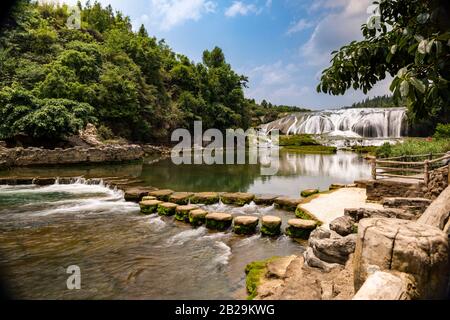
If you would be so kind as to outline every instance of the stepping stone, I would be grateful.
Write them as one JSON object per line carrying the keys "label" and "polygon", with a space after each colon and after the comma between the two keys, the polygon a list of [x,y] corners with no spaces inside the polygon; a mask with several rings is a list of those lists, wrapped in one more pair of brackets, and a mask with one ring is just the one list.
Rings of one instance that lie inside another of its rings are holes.
{"label": "stepping stone", "polygon": [[193,193],[185,192],[176,192],[172,194],[171,194],[169,198],[169,201],[180,205],[186,205],[189,203],[189,199],[194,195]]}
{"label": "stepping stone", "polygon": [[241,206],[243,206],[252,202],[255,196],[253,194],[247,193],[225,193],[221,195],[221,199],[224,204],[231,204]]}
{"label": "stepping stone", "polygon": [[275,199],[279,197],[280,196],[270,195],[256,195],[253,201],[258,205],[271,205],[274,203]]}
{"label": "stepping stone", "polygon": [[308,239],[310,234],[317,226],[317,222],[312,220],[296,219],[292,219],[287,222],[289,226],[286,230],[286,234],[293,238],[298,238],[306,240]]}
{"label": "stepping stone", "polygon": [[301,196],[304,198],[310,197],[311,196],[315,194],[318,194],[320,191],[317,189],[306,189],[301,192]]}
{"label": "stepping stone", "polygon": [[270,236],[276,236],[280,235],[281,231],[281,226],[282,222],[281,218],[274,216],[264,216],[262,219],[262,223],[261,232],[263,235]]}
{"label": "stepping stone", "polygon": [[219,202],[219,194],[215,192],[204,192],[200,193],[195,193],[193,197],[191,199],[191,203],[196,204],[203,204],[207,205],[214,204]]}
{"label": "stepping stone", "polygon": [[142,197],[146,196],[151,192],[155,190],[154,188],[129,188],[125,190],[125,196],[124,196],[126,201],[135,202],[139,202],[144,198]]}
{"label": "stepping stone", "polygon": [[162,203],[160,203],[157,210],[159,215],[164,216],[171,216],[175,215],[176,209],[178,206],[177,204],[166,202]]}
{"label": "stepping stone", "polygon": [[191,224],[191,225],[196,227],[205,224],[206,219],[206,215],[209,213],[207,211],[200,209],[196,209],[189,212],[189,221]]}
{"label": "stepping stone", "polygon": [[248,216],[241,216],[234,218],[234,223],[233,230],[236,234],[245,235],[250,235],[255,233],[259,222],[259,218],[258,217]]}
{"label": "stepping stone", "polygon": [[275,199],[275,204],[280,208],[289,211],[295,211],[297,207],[301,202],[302,204],[302,199],[297,198],[283,197],[279,197]]}
{"label": "stepping stone", "polygon": [[176,209],[175,218],[176,220],[185,222],[189,222],[189,213],[194,210],[198,209],[198,207],[194,205],[181,205],[183,206],[178,206]]}
{"label": "stepping stone", "polygon": [[150,192],[149,193],[149,194],[147,195],[156,197],[158,200],[165,201],[165,202],[169,201],[169,197],[174,193],[174,191],[169,189],[165,189],[163,190],[158,190]]}
{"label": "stepping stone", "polygon": [[335,183],[336,184],[331,184],[329,188],[329,190],[335,190],[339,189],[346,188],[346,185],[345,184],[341,184]]}
{"label": "stepping stone", "polygon": [[153,196],[144,196],[142,199],[142,201],[144,201],[157,200],[157,198]]}
{"label": "stepping stone", "polygon": [[157,212],[158,206],[158,205],[162,203],[161,201],[155,200],[148,200],[140,202],[140,207],[141,213],[146,214],[152,214]]}
{"label": "stepping stone", "polygon": [[299,205],[298,205],[295,211],[295,216],[300,219],[309,220],[317,220],[305,209],[303,209],[301,204]]}
{"label": "stepping stone", "polygon": [[217,213],[210,213],[206,215],[206,226],[207,228],[221,231],[224,231],[231,227],[232,222],[233,218],[231,214],[223,213],[219,213],[215,212]]}

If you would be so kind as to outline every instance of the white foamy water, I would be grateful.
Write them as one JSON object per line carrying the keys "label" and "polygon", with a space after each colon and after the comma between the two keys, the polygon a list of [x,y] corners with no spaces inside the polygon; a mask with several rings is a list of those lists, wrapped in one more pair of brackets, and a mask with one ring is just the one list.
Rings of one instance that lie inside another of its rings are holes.
{"label": "white foamy water", "polygon": [[197,238],[207,233],[207,229],[204,227],[198,227],[200,228],[189,230],[187,230],[179,233],[173,236],[167,240],[167,244],[172,245],[181,245],[189,241],[190,240]]}
{"label": "white foamy water", "polygon": [[216,233],[208,235],[203,236],[197,239],[199,241],[208,241],[220,239],[230,237],[231,234],[230,233],[220,232],[218,233]]}
{"label": "white foamy water", "polygon": [[245,238],[240,241],[236,244],[236,246],[241,247],[246,246],[262,238],[260,234],[257,234],[252,236],[251,237]]}
{"label": "white foamy water", "polygon": [[221,265],[227,265],[229,261],[231,254],[232,254],[231,249],[228,245],[223,242],[219,241],[218,241],[214,243],[214,247],[218,249],[219,251],[219,255],[214,259],[214,263]]}
{"label": "white foamy water", "polygon": [[353,109],[329,110],[315,112],[295,113],[275,121],[262,126],[263,131],[268,132],[272,130],[277,129],[284,134],[328,134],[332,136],[339,136],[353,138],[359,137],[386,138],[398,138],[406,135],[407,131],[406,108],[370,108],[358,109]]}

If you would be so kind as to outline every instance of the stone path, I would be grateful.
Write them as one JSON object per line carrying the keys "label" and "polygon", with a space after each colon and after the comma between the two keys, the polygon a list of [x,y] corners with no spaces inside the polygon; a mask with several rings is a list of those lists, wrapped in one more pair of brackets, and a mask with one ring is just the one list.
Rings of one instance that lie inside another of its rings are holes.
{"label": "stone path", "polygon": [[321,194],[314,199],[307,203],[299,205],[301,208],[306,210],[309,212],[322,222],[324,227],[329,228],[329,223],[339,217],[344,216],[344,210],[348,208],[364,208],[383,209],[382,204],[372,203],[366,203],[366,190],[362,188],[343,188],[331,193],[325,194]]}

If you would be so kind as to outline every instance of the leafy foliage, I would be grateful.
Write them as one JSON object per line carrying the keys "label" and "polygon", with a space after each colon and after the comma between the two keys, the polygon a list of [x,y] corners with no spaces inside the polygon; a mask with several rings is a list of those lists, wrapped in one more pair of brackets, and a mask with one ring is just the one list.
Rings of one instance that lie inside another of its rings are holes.
{"label": "leafy foliage", "polygon": [[424,139],[410,138],[402,143],[398,143],[394,145],[390,145],[389,143],[386,143],[379,148],[376,152],[377,156],[382,158],[391,157],[414,155],[420,155],[432,153],[434,154],[441,153],[445,153],[450,151],[450,140],[446,139],[432,139],[434,140]]}
{"label": "leafy foliage", "polygon": [[335,95],[344,94],[349,88],[362,89],[365,94],[379,81],[385,78],[388,73],[394,78],[390,88],[397,103],[401,100],[405,101],[408,107],[410,120],[414,122],[424,119],[430,119],[434,126],[438,121],[445,122],[450,122],[450,89],[449,85],[450,75],[450,3],[446,0],[386,0],[373,3],[379,7],[379,16],[373,19],[379,19],[379,26],[362,25],[363,41],[354,41],[334,52],[330,67],[323,71],[318,91]]}
{"label": "leafy foliage", "polygon": [[[79,2],[82,17],[81,29],[71,29],[65,26],[70,14],[69,6],[19,0],[16,5],[10,18],[0,34],[0,117],[5,120],[0,124],[0,139],[12,138],[16,135],[25,134],[35,138],[44,137],[60,138],[75,133],[89,121],[96,123],[109,139],[115,134],[136,141],[168,140],[170,131],[179,127],[191,129],[195,120],[202,120],[204,129],[212,127],[222,129],[237,127],[246,128],[251,125],[252,113],[258,106],[255,102],[244,97],[244,89],[249,79],[234,72],[221,49],[217,47],[210,51],[205,50],[201,64],[190,61],[187,57],[173,52],[165,42],[149,36],[143,25],[136,33],[132,29],[130,19],[119,12],[114,12],[110,5],[104,8],[99,2],[88,3],[83,7]],[[274,110],[264,110],[263,115]]]}
{"label": "leafy foliage", "polygon": [[450,124],[438,124],[436,128],[436,131],[434,137],[437,139],[450,139]]}

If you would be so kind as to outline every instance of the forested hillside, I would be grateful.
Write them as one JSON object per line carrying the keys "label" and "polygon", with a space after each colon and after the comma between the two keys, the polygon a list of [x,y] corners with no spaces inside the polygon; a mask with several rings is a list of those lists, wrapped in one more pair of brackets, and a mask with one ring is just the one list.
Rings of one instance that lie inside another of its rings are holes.
{"label": "forested hillside", "polygon": [[13,140],[19,136],[26,136],[35,141],[56,141],[75,133],[89,122],[96,124],[100,132],[106,139],[117,135],[133,141],[169,141],[171,130],[179,127],[192,128],[194,120],[202,120],[204,128],[212,127],[222,129],[237,127],[246,128],[266,115],[272,119],[279,112],[276,106],[261,106],[244,97],[244,89],[249,79],[233,71],[220,48],[204,51],[202,63],[195,63],[185,56],[176,53],[163,41],[149,36],[144,26],[134,33],[129,18],[109,6],[104,9],[99,3],[87,4],[84,8],[80,4],[82,23],[80,29],[68,28],[66,24],[70,13],[68,7],[43,4],[22,0],[17,4],[0,35],[0,138]]}
{"label": "forested hillside", "polygon": [[396,105],[392,96],[385,95],[383,96],[378,96],[371,98],[367,98],[360,102],[355,103],[349,108],[385,108],[396,107],[399,105]]}

